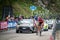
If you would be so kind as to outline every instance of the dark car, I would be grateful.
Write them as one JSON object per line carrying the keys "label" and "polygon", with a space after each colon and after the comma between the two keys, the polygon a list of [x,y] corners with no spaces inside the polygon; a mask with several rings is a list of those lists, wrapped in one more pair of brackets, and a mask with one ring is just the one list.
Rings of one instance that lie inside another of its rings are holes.
{"label": "dark car", "polygon": [[52,29],[53,25],[54,24],[48,24],[48,29]]}

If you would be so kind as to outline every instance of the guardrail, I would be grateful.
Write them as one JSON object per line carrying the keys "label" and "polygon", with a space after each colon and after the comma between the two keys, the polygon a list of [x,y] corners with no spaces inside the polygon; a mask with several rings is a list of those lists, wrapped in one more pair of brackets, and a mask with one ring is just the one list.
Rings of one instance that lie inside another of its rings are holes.
{"label": "guardrail", "polygon": [[2,30],[6,30],[15,28],[17,24],[15,21],[7,21],[9,22],[5,21],[1,21],[0,24],[0,32]]}

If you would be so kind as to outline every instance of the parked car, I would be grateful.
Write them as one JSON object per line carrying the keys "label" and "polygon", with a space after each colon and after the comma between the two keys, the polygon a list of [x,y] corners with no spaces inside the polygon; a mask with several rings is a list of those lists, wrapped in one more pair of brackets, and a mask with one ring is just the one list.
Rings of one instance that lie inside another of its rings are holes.
{"label": "parked car", "polygon": [[16,29],[16,33],[21,32],[19,33],[26,32],[34,32],[34,23],[33,19],[23,19],[19,21],[18,22]]}
{"label": "parked car", "polygon": [[46,21],[48,25],[48,29],[52,29],[53,25],[53,21],[52,20],[48,20]]}

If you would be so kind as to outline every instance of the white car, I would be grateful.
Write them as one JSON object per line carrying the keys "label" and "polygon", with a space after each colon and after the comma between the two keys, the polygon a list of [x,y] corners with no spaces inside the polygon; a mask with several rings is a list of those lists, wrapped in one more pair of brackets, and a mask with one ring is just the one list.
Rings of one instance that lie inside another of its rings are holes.
{"label": "white car", "polygon": [[48,25],[48,29],[52,29],[54,20],[45,20],[45,21]]}
{"label": "white car", "polygon": [[53,21],[51,20],[49,20],[47,21],[48,25],[48,29],[52,29],[53,25]]}
{"label": "white car", "polygon": [[34,32],[34,23],[33,19],[23,19],[19,21],[18,22],[16,29],[16,33],[21,32],[21,33],[24,32],[30,32],[28,31]]}

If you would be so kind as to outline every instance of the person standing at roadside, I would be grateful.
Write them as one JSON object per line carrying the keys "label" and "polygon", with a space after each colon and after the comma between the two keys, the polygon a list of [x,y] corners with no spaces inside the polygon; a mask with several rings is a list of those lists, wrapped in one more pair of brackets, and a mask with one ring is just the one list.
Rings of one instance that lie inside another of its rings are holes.
{"label": "person standing at roadside", "polygon": [[10,19],[10,15],[7,16],[5,21],[12,21]]}

